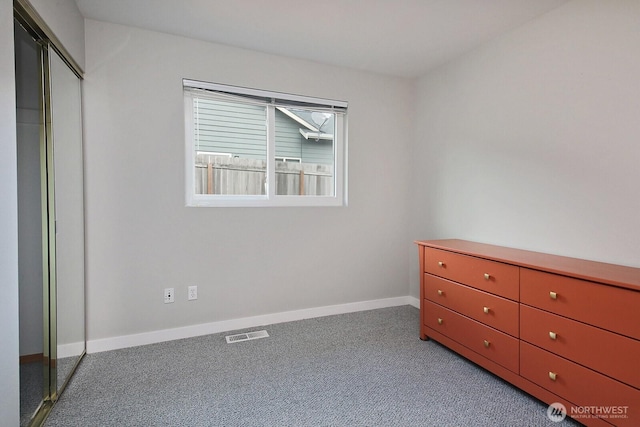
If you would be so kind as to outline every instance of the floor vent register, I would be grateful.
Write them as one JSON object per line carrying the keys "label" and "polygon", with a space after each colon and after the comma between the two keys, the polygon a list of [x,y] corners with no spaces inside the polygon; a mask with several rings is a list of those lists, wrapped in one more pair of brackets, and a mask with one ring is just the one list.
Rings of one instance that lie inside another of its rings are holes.
{"label": "floor vent register", "polygon": [[262,331],[257,331],[237,334],[233,335],[225,336],[227,343],[233,343],[240,342],[257,339],[269,337],[269,335],[266,330],[260,330]]}

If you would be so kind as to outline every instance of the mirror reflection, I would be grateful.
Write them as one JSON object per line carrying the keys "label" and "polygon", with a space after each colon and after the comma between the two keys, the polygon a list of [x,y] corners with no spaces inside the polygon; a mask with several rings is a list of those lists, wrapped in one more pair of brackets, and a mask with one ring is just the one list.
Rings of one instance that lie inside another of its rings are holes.
{"label": "mirror reflection", "polygon": [[55,229],[55,248],[56,270],[55,281],[56,303],[56,333],[57,357],[55,366],[57,370],[57,390],[63,386],[78,358],[83,354],[85,347],[84,318],[84,222],[82,133],[80,80],[55,52],[51,48],[49,52],[51,96],[52,140],[54,167]]}
{"label": "mirror reflection", "polygon": [[27,19],[17,11],[14,23],[15,42],[18,187],[18,209],[20,329],[20,426],[39,425],[46,410],[59,396],[85,352],[84,269],[84,205],[81,94],[81,80]]}
{"label": "mirror reflection", "polygon": [[42,180],[41,167],[44,160],[41,156],[41,121],[40,106],[41,100],[39,59],[40,55],[40,47],[35,41],[17,22],[14,27],[16,79],[17,155],[19,267],[19,293],[20,407],[21,425],[27,425],[43,399],[45,391],[45,369],[49,369],[45,357],[44,342],[43,269],[43,239]]}

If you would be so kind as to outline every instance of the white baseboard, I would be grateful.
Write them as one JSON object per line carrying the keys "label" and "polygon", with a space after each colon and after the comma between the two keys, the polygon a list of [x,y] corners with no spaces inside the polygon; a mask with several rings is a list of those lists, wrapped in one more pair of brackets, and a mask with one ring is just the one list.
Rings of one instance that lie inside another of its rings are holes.
{"label": "white baseboard", "polygon": [[418,309],[420,309],[420,302],[419,298],[417,298],[410,296],[405,297],[408,299],[408,304]]}
{"label": "white baseboard", "polygon": [[84,351],[85,347],[85,343],[81,341],[81,342],[72,343],[66,344],[62,344],[58,345],[57,350],[57,358],[60,359],[64,358],[69,357],[79,356]]}
{"label": "white baseboard", "polygon": [[408,305],[419,307],[419,299],[409,296],[398,297],[343,304],[290,311],[250,317],[220,321],[209,323],[143,333],[87,341],[87,353],[95,353],[168,341],[261,326],[318,317],[390,307]]}

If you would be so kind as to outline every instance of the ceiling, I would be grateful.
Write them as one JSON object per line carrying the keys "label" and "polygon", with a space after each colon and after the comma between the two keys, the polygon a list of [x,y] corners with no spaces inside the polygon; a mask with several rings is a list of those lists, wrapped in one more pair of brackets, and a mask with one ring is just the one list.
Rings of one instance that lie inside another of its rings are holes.
{"label": "ceiling", "polygon": [[417,77],[450,60],[567,2],[566,0],[258,0],[75,0],[84,17],[275,54],[373,72],[404,77]]}

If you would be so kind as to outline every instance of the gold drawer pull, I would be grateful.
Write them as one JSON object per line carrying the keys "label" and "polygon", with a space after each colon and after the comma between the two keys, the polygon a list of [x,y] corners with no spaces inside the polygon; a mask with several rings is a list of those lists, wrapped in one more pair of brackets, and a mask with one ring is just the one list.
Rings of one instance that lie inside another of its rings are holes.
{"label": "gold drawer pull", "polygon": [[442,296],[444,293],[442,290],[438,289],[437,292],[439,296]]}
{"label": "gold drawer pull", "polygon": [[483,307],[483,310],[485,314],[489,314],[490,309],[488,308],[490,307],[485,307],[487,306]]}
{"label": "gold drawer pull", "polygon": [[490,342],[488,340],[484,340],[484,345],[487,349],[490,345]]}
{"label": "gold drawer pull", "polygon": [[556,381],[557,375],[555,372],[551,372],[551,370],[548,374],[550,379],[553,381]]}
{"label": "gold drawer pull", "polygon": [[550,330],[549,335],[549,336],[552,340],[556,340],[557,338],[557,334],[555,332],[551,332]]}
{"label": "gold drawer pull", "polygon": [[443,321],[443,320],[442,318],[438,318],[437,320],[438,324],[442,325]]}
{"label": "gold drawer pull", "polygon": [[549,294],[550,298],[556,300],[557,298],[557,293],[555,292],[549,292]]}
{"label": "gold drawer pull", "polygon": [[485,280],[489,280],[491,278],[490,274],[486,273],[484,275]]}
{"label": "gold drawer pull", "polygon": [[444,262],[440,261],[439,260],[438,265],[443,268],[445,266]]}

